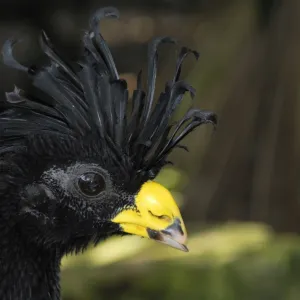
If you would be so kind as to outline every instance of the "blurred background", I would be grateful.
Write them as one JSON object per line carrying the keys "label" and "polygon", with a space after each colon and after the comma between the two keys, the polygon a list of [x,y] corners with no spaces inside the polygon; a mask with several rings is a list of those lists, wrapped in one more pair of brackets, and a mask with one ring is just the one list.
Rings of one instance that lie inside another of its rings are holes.
{"label": "blurred background", "polygon": [[[94,10],[107,5],[118,7],[121,13],[121,21],[107,20],[101,23],[103,35],[111,47],[119,72],[128,82],[130,91],[134,89],[138,70],[146,68],[147,44],[154,36],[169,35],[175,37],[181,44],[200,51],[200,58],[197,63],[191,58],[187,59],[182,76],[198,90],[193,106],[216,111],[220,121],[216,132],[209,126],[201,127],[185,140],[190,152],[177,151],[171,156],[176,166],[163,169],[157,180],[171,189],[182,210],[189,233],[189,253],[183,253],[137,237],[113,238],[79,256],[69,256],[63,260],[62,284],[64,300],[120,299],[125,300],[161,299],[258,300],[300,300],[300,240],[297,235],[300,230],[299,176],[300,140],[300,101],[299,97],[300,77],[300,1],[268,0],[84,0],[54,0],[50,1],[2,0],[0,14],[0,44],[12,36],[23,37],[25,41],[16,50],[16,56],[25,64],[40,64],[46,60],[38,46],[38,36],[43,28],[67,57],[75,60],[81,52],[80,40],[88,24],[88,19]],[[174,70],[178,51],[171,45],[161,47],[159,61],[158,88],[162,89]],[[0,65],[1,97],[16,85],[25,88],[28,82],[24,75]],[[192,103],[188,96],[182,110]]]}

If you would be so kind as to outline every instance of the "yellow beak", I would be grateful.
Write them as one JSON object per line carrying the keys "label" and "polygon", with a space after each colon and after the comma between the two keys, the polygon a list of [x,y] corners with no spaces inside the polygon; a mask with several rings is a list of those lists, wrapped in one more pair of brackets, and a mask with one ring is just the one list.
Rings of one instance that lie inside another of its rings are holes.
{"label": "yellow beak", "polygon": [[149,238],[168,245],[174,248],[187,252],[188,250],[185,244],[187,239],[186,229],[178,207],[170,192],[160,184],[152,181],[149,181],[144,184],[135,198],[135,208],[126,208],[117,214],[111,221],[115,223],[118,223],[123,231],[127,233]]}

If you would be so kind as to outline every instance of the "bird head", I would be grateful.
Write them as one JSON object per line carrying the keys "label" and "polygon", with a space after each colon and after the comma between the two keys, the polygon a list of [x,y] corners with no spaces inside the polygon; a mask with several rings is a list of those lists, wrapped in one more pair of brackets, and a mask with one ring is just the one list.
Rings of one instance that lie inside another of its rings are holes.
{"label": "bird head", "polygon": [[156,101],[154,96],[157,70],[158,46],[162,43],[174,43],[172,39],[165,37],[155,39],[149,46],[147,84],[146,88],[142,89],[142,72],[138,75],[137,86],[130,100],[126,82],[120,78],[110,51],[100,32],[99,21],[106,17],[119,17],[118,11],[113,8],[105,8],[95,12],[90,21],[90,28],[83,38],[83,54],[79,62],[74,63],[64,60],[45,33],[40,36],[41,48],[50,60],[49,65],[37,68],[23,66],[13,57],[13,48],[18,41],[9,39],[5,44],[2,53],[5,64],[28,74],[34,88],[29,92],[16,88],[11,92],[6,93],[6,109],[0,115],[0,158],[2,162],[2,181],[6,183],[6,195],[19,200],[0,208],[0,215],[16,225],[27,239],[44,247],[58,246],[66,252],[84,248],[91,242],[97,243],[108,236],[130,234],[152,239],[186,252],[187,232],[179,209],[170,192],[154,180],[158,173],[169,162],[167,158],[174,148],[185,148],[181,143],[185,136],[202,124],[208,123],[216,125],[216,115],[212,112],[191,108],[178,121],[171,123],[174,112],[187,91],[193,96],[195,92],[192,87],[180,79],[181,66],[188,53],[198,57],[196,52],[184,47],[179,54],[174,75]]}

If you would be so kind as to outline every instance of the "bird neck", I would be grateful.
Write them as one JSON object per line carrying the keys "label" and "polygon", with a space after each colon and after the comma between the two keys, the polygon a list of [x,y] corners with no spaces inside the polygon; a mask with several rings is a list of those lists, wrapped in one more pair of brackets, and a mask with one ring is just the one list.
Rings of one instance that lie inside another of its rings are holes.
{"label": "bird neck", "polygon": [[26,243],[16,227],[11,228],[2,226],[0,221],[0,229],[1,233],[0,246],[0,300],[7,300],[11,299],[18,300],[60,300],[60,287],[59,283],[60,263],[61,257],[56,249],[50,250],[41,249],[34,245]]}

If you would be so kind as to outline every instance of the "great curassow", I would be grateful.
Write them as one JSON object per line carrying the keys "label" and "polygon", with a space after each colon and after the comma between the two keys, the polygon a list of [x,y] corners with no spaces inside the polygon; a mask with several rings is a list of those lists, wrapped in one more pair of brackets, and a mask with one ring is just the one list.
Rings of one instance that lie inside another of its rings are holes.
{"label": "great curassow", "polygon": [[180,143],[184,137],[201,124],[210,123],[216,126],[216,115],[211,112],[190,108],[179,121],[171,123],[171,118],[187,91],[194,96],[194,89],[180,78],[182,61],[191,53],[198,57],[197,53],[186,48],[182,48],[177,61],[174,77],[167,84],[156,102],[154,97],[158,58],[157,49],[160,43],[175,42],[167,37],[157,38],[150,44],[148,60],[147,91],[142,90],[141,72],[137,80],[137,87],[129,103],[126,82],[120,78],[109,48],[99,31],[99,21],[105,17],[119,17],[116,8],[105,8],[96,12],[90,21],[90,29],[83,37],[84,52],[81,59],[75,63],[64,61],[44,32],[41,37],[41,48],[50,60],[50,64],[41,68],[25,67],[13,57],[13,48],[17,40],[7,40],[2,49],[4,64],[29,74],[34,88],[32,92],[26,92],[16,87],[12,92],[6,93],[5,109],[0,115],[0,300],[60,300],[60,261],[65,254],[84,250],[91,243],[96,244],[109,236],[130,234],[153,239],[186,252],[186,230],[179,210],[169,191],[154,181],[161,168],[168,163],[167,156],[176,147],[186,148]]}

